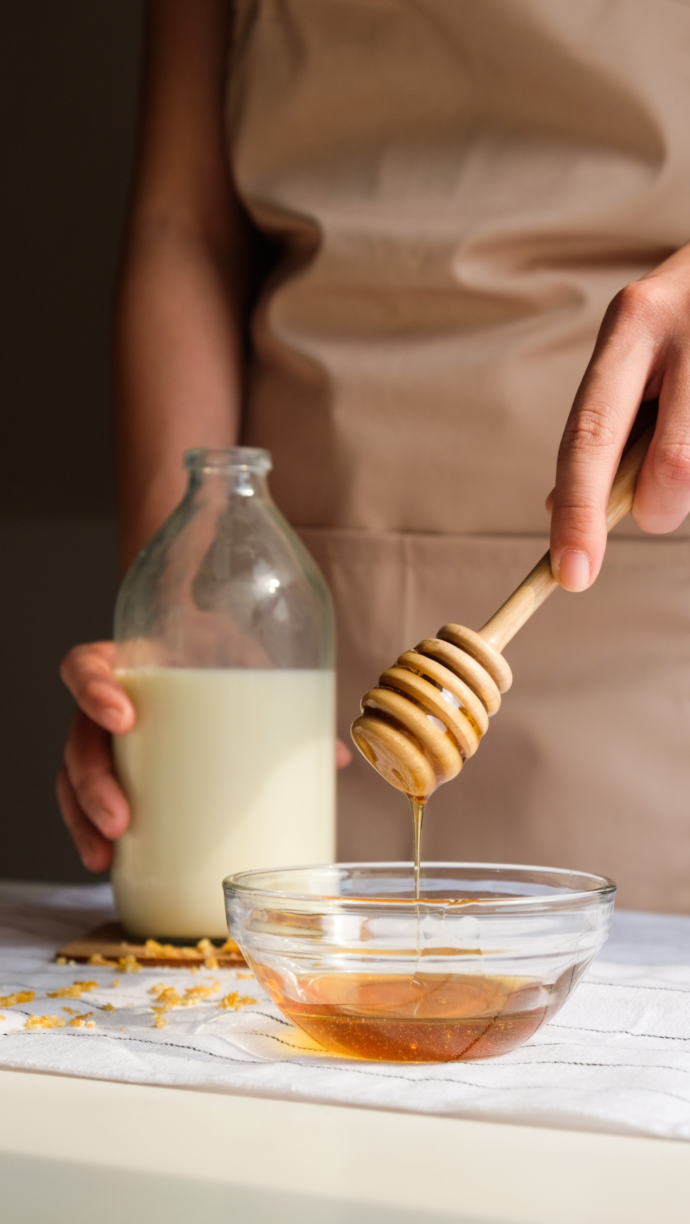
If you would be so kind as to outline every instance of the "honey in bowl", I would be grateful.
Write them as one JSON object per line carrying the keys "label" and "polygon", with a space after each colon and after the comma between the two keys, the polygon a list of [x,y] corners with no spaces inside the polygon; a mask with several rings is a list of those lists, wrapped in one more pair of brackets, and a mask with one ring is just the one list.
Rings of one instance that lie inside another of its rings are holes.
{"label": "honey in bowl", "polygon": [[256,976],[283,1013],[330,1053],[377,1061],[422,1062],[482,1059],[506,1053],[530,1038],[553,1010],[560,1006],[568,992],[572,976],[571,971],[549,988],[531,978],[472,974],[415,973],[413,977],[394,974],[321,974],[298,979],[296,991],[268,968],[254,964]]}
{"label": "honey in bowl", "polygon": [[416,880],[407,863],[341,864],[240,873],[224,883],[230,929],[261,984],[284,1015],[317,1043],[325,1053],[366,1060],[414,1063],[459,1061],[497,1057],[521,1045],[558,1012],[607,937],[616,886],[602,877],[547,868],[484,864],[425,863]]}

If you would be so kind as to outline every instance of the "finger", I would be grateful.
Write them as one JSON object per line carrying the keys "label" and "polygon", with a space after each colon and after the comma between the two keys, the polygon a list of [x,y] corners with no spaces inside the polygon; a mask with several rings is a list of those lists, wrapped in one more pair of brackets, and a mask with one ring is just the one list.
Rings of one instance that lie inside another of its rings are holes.
{"label": "finger", "polygon": [[99,642],[73,648],[63,660],[60,669],[61,678],[74,697],[81,709],[95,722],[109,731],[120,734],[128,732],[135,723],[135,713],[131,702],[114,677],[115,647],[113,642]]}
{"label": "finger", "polygon": [[672,355],[665,371],[663,384],[659,396],[659,411],[654,435],[644,464],[637,481],[632,513],[635,521],[643,530],[652,533],[670,532],[680,525],[690,510],[690,365]]}
{"label": "finger", "polygon": [[56,794],[63,820],[71,835],[84,866],[89,870],[96,872],[105,870],[110,864],[112,857],[112,845],[94,826],[81,809],[64,766],[58,774],[56,781]]}
{"label": "finger", "polygon": [[[554,576],[566,590],[585,590],[598,575],[606,545],[606,508],[613,479],[627,438],[648,384],[655,358],[651,328],[645,326],[643,311],[635,315],[625,290],[614,302],[607,313],[594,354],[577,395],[559,449],[556,484],[554,489],[551,534],[551,559]],[[627,287],[638,295],[640,285]]]}
{"label": "finger", "polygon": [[554,502],[555,494],[555,489],[552,489],[548,495],[545,501],[545,507],[548,513],[552,515]]}
{"label": "finger", "polygon": [[336,768],[341,769],[349,765],[352,759],[352,754],[346,744],[338,738],[336,741]]}
{"label": "finger", "polygon": [[129,810],[127,801],[113,775],[113,770],[109,735],[81,711],[77,711],[70,729],[65,749],[65,765],[70,782],[81,810],[106,838],[112,840],[120,837],[129,824]]}

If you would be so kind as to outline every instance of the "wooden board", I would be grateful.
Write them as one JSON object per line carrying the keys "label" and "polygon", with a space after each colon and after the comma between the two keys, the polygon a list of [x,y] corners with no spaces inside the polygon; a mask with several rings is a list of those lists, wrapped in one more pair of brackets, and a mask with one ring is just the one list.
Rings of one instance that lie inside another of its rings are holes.
{"label": "wooden board", "polygon": [[69,961],[96,965],[105,963],[124,970],[133,964],[132,958],[143,967],[202,968],[232,968],[246,964],[236,944],[229,939],[223,946],[204,939],[195,946],[177,946],[149,940],[144,943],[136,943],[127,938],[124,927],[118,923],[107,923],[62,947],[56,955],[58,963]]}

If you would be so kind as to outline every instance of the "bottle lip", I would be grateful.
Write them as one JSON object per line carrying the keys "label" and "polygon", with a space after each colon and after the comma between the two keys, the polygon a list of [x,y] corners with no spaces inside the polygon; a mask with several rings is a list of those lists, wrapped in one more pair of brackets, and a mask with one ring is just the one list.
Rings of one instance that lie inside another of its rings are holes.
{"label": "bottle lip", "polygon": [[187,471],[212,471],[216,472],[247,471],[263,476],[272,470],[272,459],[269,451],[262,448],[246,447],[220,448],[203,448],[199,447],[186,450],[183,456],[183,464]]}

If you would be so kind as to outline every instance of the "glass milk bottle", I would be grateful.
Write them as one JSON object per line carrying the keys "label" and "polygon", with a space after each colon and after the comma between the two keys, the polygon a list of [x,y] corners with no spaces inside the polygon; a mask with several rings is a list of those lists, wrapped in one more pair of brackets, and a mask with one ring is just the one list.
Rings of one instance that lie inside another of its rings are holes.
{"label": "glass milk bottle", "polygon": [[131,826],[116,844],[112,877],[118,911],[129,932],[140,937],[217,937],[227,935],[222,886],[224,876],[243,869],[332,861],[335,854],[335,692],[333,615],[329,593],[317,566],[272,501],[267,486],[271,455],[260,449],[238,448],[227,450],[191,450],[184,455],[190,484],[180,505],[136,559],[122,584],[116,607],[117,677],[135,706],[137,722],[130,734],[114,737],[116,771],[131,805]]}

